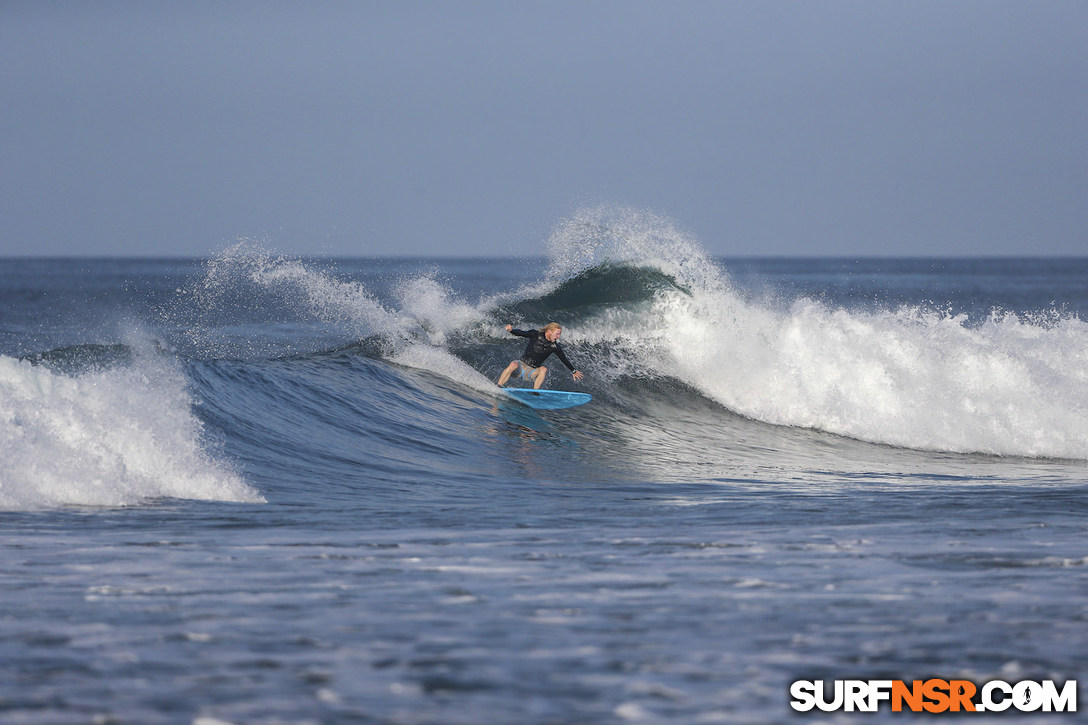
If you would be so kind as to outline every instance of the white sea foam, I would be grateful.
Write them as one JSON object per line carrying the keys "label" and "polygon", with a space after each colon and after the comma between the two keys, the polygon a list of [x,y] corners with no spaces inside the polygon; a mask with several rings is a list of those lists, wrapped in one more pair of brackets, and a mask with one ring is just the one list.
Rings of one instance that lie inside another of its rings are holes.
{"label": "white sea foam", "polygon": [[546,244],[549,259],[548,279],[561,281],[587,269],[608,263],[653,267],[685,284],[708,288],[719,286],[724,279],[720,269],[713,265],[697,240],[677,227],[671,220],[651,212],[624,206],[605,206],[581,210],[555,227]]}
{"label": "white sea foam", "polygon": [[482,320],[485,314],[480,308],[455,299],[454,293],[431,276],[423,276],[403,280],[396,291],[402,319],[410,319],[426,332],[431,343],[436,344],[444,344],[449,334],[467,327]]}
{"label": "white sea foam", "polygon": [[404,347],[391,357],[392,362],[405,366],[424,370],[437,374],[468,387],[491,394],[498,394],[497,384],[443,348],[422,344],[416,344]]}
{"label": "white sea foam", "polygon": [[712,296],[693,300],[674,296],[657,307],[671,352],[664,368],[737,413],[772,423],[815,428],[868,441],[918,449],[1048,457],[1088,458],[1088,383],[1085,379],[1088,326],[1074,318],[1044,327],[1011,315],[993,318],[978,327],[968,327],[963,318],[910,308],[873,313],[835,309],[804,299],[782,314]]}
{"label": "white sea foam", "polygon": [[0,510],[23,510],[66,505],[125,506],[165,497],[246,502],[262,501],[262,497],[235,474],[209,456],[202,447],[201,422],[192,414],[183,374],[165,361],[140,360],[136,365],[70,377],[5,356],[0,356],[0,495]]}
{"label": "white sea foam", "polygon": [[[873,312],[841,309],[803,298],[785,310],[745,298],[683,232],[659,217],[633,212],[616,222],[616,209],[582,212],[577,222],[561,227],[549,245],[559,255],[552,267],[565,268],[610,259],[660,268],[692,292],[662,291],[649,309],[638,315],[610,314],[585,323],[582,339],[620,349],[613,356],[623,368],[641,366],[660,375],[678,378],[737,413],[769,423],[814,428],[867,441],[917,449],[1039,457],[1088,458],[1088,325],[1075,317],[1049,313],[1033,317],[995,312],[987,322],[971,325],[962,317],[915,307]],[[580,256],[575,252],[587,234],[596,241]]]}

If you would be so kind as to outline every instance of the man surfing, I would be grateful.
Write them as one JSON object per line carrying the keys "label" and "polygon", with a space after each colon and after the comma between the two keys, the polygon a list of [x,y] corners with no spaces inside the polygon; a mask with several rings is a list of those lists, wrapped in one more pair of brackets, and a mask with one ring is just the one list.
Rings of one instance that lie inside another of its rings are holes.
{"label": "man surfing", "polygon": [[543,366],[544,361],[554,353],[572,373],[574,381],[580,381],[584,375],[574,368],[558,342],[563,328],[557,323],[553,322],[537,330],[526,331],[513,328],[510,323],[505,326],[505,330],[516,336],[529,338],[529,341],[520,359],[512,361],[503,371],[498,381],[498,386],[503,387],[514,373],[518,373],[523,379],[533,381],[533,389],[540,389],[547,374],[547,368]]}

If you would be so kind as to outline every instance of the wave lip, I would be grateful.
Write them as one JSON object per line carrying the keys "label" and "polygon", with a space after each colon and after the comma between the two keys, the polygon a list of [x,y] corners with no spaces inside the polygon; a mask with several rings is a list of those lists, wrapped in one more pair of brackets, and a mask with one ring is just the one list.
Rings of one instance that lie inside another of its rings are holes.
{"label": "wave lip", "polygon": [[210,457],[202,448],[202,425],[193,414],[183,375],[164,361],[141,359],[136,365],[91,372],[72,377],[10,357],[0,356],[0,458],[5,462],[0,477],[0,510],[29,510],[69,505],[104,506],[128,506],[162,498],[173,498],[262,503],[264,499],[238,476]]}

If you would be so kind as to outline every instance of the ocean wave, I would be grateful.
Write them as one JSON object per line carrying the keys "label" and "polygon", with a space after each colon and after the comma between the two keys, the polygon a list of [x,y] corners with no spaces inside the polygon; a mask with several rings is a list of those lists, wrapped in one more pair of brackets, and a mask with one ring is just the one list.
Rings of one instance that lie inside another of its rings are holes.
{"label": "ocean wave", "polygon": [[[596,372],[613,378],[648,373],[681,381],[731,411],[761,422],[820,430],[868,442],[935,451],[1081,459],[1088,457],[1088,326],[1076,316],[1053,310],[1011,312],[994,310],[982,323],[970,323],[965,315],[916,306],[877,311],[848,309],[802,298],[786,307],[751,298],[736,288],[724,271],[695,246],[689,236],[661,217],[609,208],[584,212],[557,232],[551,245],[558,255],[551,268],[578,270],[559,290],[577,290],[588,263],[597,287],[608,286],[601,276],[620,286],[636,269],[643,282],[653,279],[651,269],[674,284],[654,284],[650,303],[634,307],[620,303],[581,319],[568,338],[573,347],[591,344],[601,364]],[[577,301],[564,300],[564,308],[577,307]]]}
{"label": "ocean wave", "polygon": [[[546,245],[550,256],[545,264],[525,267],[541,277],[510,291],[489,291],[474,301],[464,299],[430,273],[405,279],[382,297],[363,285],[302,263],[238,249],[211,265],[204,288],[223,291],[224,281],[244,278],[258,296],[280,294],[329,324],[348,321],[360,340],[339,348],[426,370],[480,392],[521,347],[501,329],[506,322],[530,328],[556,319],[566,325],[563,341],[572,359],[587,374],[583,385],[604,404],[624,398],[622,387],[634,378],[672,381],[733,413],[762,423],[817,430],[862,441],[910,449],[1009,456],[1088,459],[1088,326],[1074,314],[1051,310],[994,313],[984,320],[932,306],[910,305],[884,308],[868,299],[863,310],[802,297],[785,302],[739,289],[722,265],[709,257],[690,235],[662,216],[620,207],[585,210],[557,227]],[[561,369],[548,380],[553,387],[568,380]]]}
{"label": "ocean wave", "polygon": [[1045,326],[1011,315],[996,315],[980,326],[967,326],[964,317],[915,308],[876,312],[852,311],[802,299],[784,313],[750,305],[737,299],[708,295],[695,300],[675,297],[662,301],[653,312],[666,354],[649,362],[665,374],[676,376],[733,411],[764,422],[817,429],[865,441],[915,449],[1014,456],[1088,458],[1088,381],[1085,377],[1088,345],[1088,325],[1073,317]]}
{"label": "ocean wave", "polygon": [[0,477],[0,510],[26,510],[67,505],[98,506],[127,506],[164,498],[177,498],[245,502],[263,501],[262,497],[227,466],[213,459],[204,449],[202,425],[192,412],[184,374],[168,361],[143,358],[134,364],[68,375],[22,360],[0,355],[0,456],[5,461]]}

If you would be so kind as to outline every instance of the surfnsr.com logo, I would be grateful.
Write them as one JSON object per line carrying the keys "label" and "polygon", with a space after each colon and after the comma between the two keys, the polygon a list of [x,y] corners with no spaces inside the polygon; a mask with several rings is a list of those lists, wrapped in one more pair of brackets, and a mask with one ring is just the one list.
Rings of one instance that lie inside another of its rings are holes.
{"label": "surfnsr.com logo", "polygon": [[1060,688],[1051,680],[1010,683],[998,680],[986,682],[980,687],[967,680],[930,679],[907,682],[900,680],[837,680],[828,688],[823,680],[801,680],[793,682],[790,688],[791,706],[795,711],[806,712],[816,709],[826,712],[841,710],[847,712],[876,712],[886,703],[893,712],[907,711],[934,713],[957,712],[1000,712],[1012,709],[1022,712],[1077,712],[1077,681],[1067,680]]}

